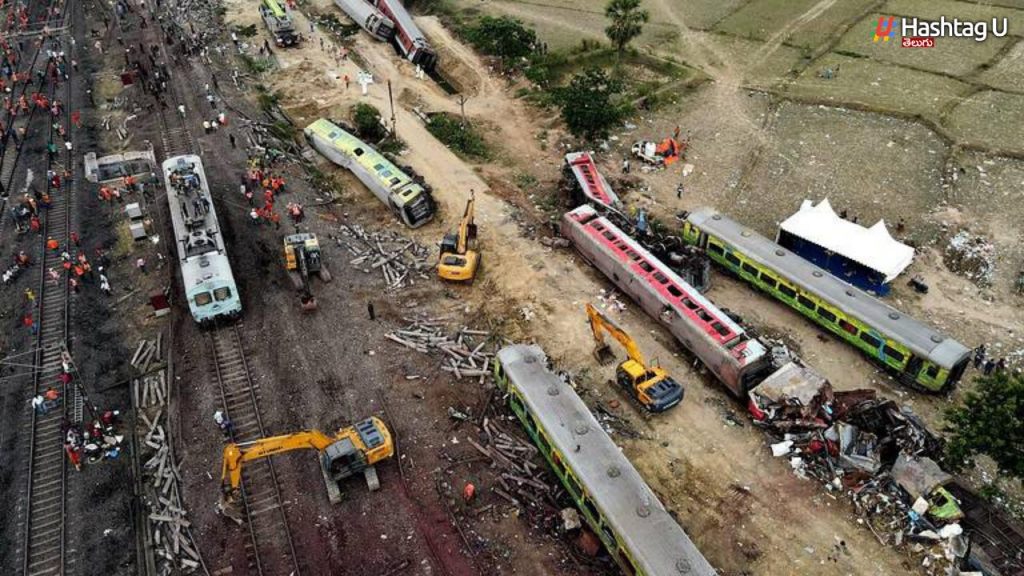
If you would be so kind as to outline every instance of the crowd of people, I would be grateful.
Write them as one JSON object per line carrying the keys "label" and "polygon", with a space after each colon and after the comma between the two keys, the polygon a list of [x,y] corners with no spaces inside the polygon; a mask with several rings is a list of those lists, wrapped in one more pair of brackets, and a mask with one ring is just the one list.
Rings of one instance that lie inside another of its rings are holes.
{"label": "crowd of people", "polygon": [[[274,225],[275,229],[280,229],[280,214],[274,207],[279,195],[286,192],[286,179],[273,169],[274,160],[266,154],[250,154],[247,171],[241,176],[240,191],[250,207],[250,220],[255,225],[266,223]],[[290,218],[296,223],[302,220],[304,216],[304,209],[299,203],[291,202],[286,205],[286,210]]]}

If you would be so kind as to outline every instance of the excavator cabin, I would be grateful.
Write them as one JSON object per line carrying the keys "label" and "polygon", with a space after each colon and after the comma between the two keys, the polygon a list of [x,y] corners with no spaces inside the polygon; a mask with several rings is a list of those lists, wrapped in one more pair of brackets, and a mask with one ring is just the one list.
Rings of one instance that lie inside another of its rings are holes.
{"label": "excavator cabin", "polygon": [[603,365],[611,363],[615,357],[602,334],[606,332],[618,341],[627,351],[628,359],[619,364],[616,371],[616,382],[625,389],[646,409],[652,412],[664,412],[682,401],[684,391],[681,385],[670,377],[664,369],[658,366],[647,367],[635,342],[628,334],[588,302],[586,309],[596,344],[594,354],[599,363]]}
{"label": "excavator cabin", "polygon": [[438,266],[438,275],[445,280],[459,282],[472,282],[475,278],[480,262],[480,255],[478,251],[469,247],[470,241],[475,241],[477,234],[477,227],[474,221],[475,194],[471,191],[470,198],[467,202],[464,214],[457,232],[445,234],[440,245],[440,254]]}

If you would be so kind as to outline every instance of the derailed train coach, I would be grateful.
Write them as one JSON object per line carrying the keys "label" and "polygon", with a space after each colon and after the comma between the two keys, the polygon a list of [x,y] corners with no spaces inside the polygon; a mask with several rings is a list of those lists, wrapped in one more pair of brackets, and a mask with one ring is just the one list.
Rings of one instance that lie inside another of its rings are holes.
{"label": "derailed train coach", "polygon": [[765,237],[709,207],[688,214],[683,227],[684,241],[703,249],[709,258],[745,281],[795,310],[879,362],[905,384],[927,391],[941,392],[955,385],[963,375],[970,358],[970,350],[961,343],[888,305],[871,295],[843,281]]}
{"label": "derailed train coach", "polygon": [[428,189],[423,186],[381,154],[356,137],[327,119],[318,119],[305,128],[304,135],[311,146],[330,161],[349,170],[383,203],[404,223],[411,228],[422,226],[432,219],[436,211],[436,204]]}
{"label": "derailed train coach", "polygon": [[562,235],[571,241],[582,256],[603,273],[623,292],[632,298],[648,314],[664,326],[720,380],[734,396],[740,398],[772,370],[771,355],[760,341],[749,336],[744,329],[633,239],[588,204],[565,213],[561,225]]}
{"label": "derailed train coach", "polygon": [[512,410],[580,511],[584,520],[625,574],[645,576],[713,576],[717,573],[621,451],[611,439],[570,385],[549,370],[544,352],[538,346],[512,345],[498,350],[494,367],[495,380]]}
{"label": "derailed train coach", "polygon": [[209,185],[200,157],[194,154],[168,158],[162,166],[180,270],[186,299],[193,319],[201,325],[209,325],[224,320],[234,320],[242,314],[241,300],[233,275],[210,192]]}
{"label": "derailed train coach", "polygon": [[397,47],[404,57],[409,61],[428,71],[432,71],[437,65],[437,54],[429,44],[426,37],[414,22],[411,16],[399,0],[370,0],[372,4],[394,23],[395,28],[394,39]]}
{"label": "derailed train coach", "polygon": [[375,39],[386,42],[392,39],[395,33],[395,27],[394,22],[366,0],[335,0],[335,4],[351,19]]}

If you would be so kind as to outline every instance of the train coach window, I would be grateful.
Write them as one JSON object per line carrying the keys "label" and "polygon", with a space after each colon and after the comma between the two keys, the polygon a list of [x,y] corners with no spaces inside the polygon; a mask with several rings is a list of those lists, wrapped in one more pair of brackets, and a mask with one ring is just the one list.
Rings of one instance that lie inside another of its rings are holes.
{"label": "train coach window", "polygon": [[836,315],[824,307],[817,308],[817,314],[828,321],[834,323],[837,319]]}
{"label": "train coach window", "polygon": [[933,379],[937,377],[939,373],[939,367],[932,365],[927,368],[926,373],[928,377]]}
{"label": "train coach window", "polygon": [[759,277],[762,282],[770,287],[775,288],[778,284],[775,278],[765,273],[761,273]]}
{"label": "train coach window", "polygon": [[589,496],[584,496],[582,500],[585,510],[595,522],[600,522],[601,518],[596,507],[593,502]]}
{"label": "train coach window", "polygon": [[669,284],[666,289],[672,297],[678,298],[682,296],[682,291],[674,284]]}
{"label": "train coach window", "polygon": [[721,323],[716,321],[710,325],[720,336],[725,336],[730,334],[730,330]]}
{"label": "train coach window", "polygon": [[226,300],[230,298],[232,294],[230,287],[223,287],[216,289],[213,293],[215,298],[218,302]]}
{"label": "train coach window", "polygon": [[756,278],[758,275],[758,269],[752,265],[748,263],[744,262],[742,266],[743,271],[748,273]]}
{"label": "train coach window", "polygon": [[196,295],[194,299],[197,306],[204,306],[210,304],[212,301],[211,293],[207,292],[203,292]]}
{"label": "train coach window", "polygon": [[612,241],[616,240],[616,237],[614,233],[610,231],[605,231],[603,234],[604,238],[605,238],[610,241]]}
{"label": "train coach window", "polygon": [[739,267],[741,263],[738,257],[737,257],[731,253],[726,253],[725,258],[729,263],[735,266]]}
{"label": "train coach window", "polygon": [[693,310],[698,308],[698,305],[691,300],[687,298],[682,300],[682,302],[688,309]]}
{"label": "train coach window", "polygon": [[815,310],[816,306],[814,302],[808,298],[802,295],[798,295],[797,299],[800,305],[811,310]]}
{"label": "train coach window", "polygon": [[884,348],[884,352],[886,356],[896,361],[901,363],[906,357],[899,351],[887,345]]}
{"label": "train coach window", "polygon": [[872,348],[877,350],[881,345],[881,341],[872,335],[866,332],[862,332],[860,335],[860,339],[867,344]]}
{"label": "train coach window", "polygon": [[720,245],[710,242],[707,245],[707,251],[715,254],[722,255],[724,252],[723,248]]}
{"label": "train coach window", "polygon": [[[778,290],[785,296],[791,299],[796,298],[796,291],[785,284],[780,283],[778,286]],[[762,279],[766,278],[762,274]]]}
{"label": "train coach window", "polygon": [[653,277],[658,283],[665,284],[668,282],[668,278],[663,274],[660,272],[654,272]]}
{"label": "train coach window", "polygon": [[841,328],[848,333],[852,335],[856,335],[858,331],[857,327],[842,318],[839,322]]}
{"label": "train coach window", "polygon": [[645,260],[641,260],[639,263],[639,267],[646,272],[650,272],[654,269],[652,265],[648,262]]}

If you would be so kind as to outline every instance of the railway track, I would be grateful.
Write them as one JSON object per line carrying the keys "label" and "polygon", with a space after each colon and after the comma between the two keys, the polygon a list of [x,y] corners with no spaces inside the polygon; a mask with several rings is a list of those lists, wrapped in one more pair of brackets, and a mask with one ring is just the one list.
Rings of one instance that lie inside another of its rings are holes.
{"label": "railway track", "polygon": [[[247,550],[250,572],[262,576],[299,576],[301,572],[289,528],[277,477],[271,458],[248,462],[242,472],[242,495],[243,509],[251,540]],[[223,410],[233,424],[232,440],[238,444],[264,438],[265,432],[258,408],[259,386],[251,379],[237,325],[219,328],[209,333],[210,344],[209,349],[213,351],[214,371],[221,395]]]}
{"label": "railway track", "polygon": [[[64,575],[73,567],[66,550],[66,499],[67,467],[63,447],[63,421],[81,422],[83,399],[75,387],[65,386],[56,404],[43,414],[31,411],[28,483],[25,503],[24,536],[22,554],[22,570],[25,575]],[[60,251],[47,250],[45,243],[49,236],[58,241],[62,249],[68,245],[75,204],[76,178],[70,182],[64,178],[60,189],[53,191],[43,224],[39,272],[37,322],[33,387],[35,394],[42,394],[48,388],[57,384],[56,376],[61,372],[62,354],[68,344],[70,308],[69,287],[65,278],[52,283],[47,277],[47,269],[61,269]],[[51,81],[48,93],[51,100],[62,95],[65,105],[62,114],[70,139],[72,127],[68,120],[71,100],[71,76],[59,88]],[[56,160],[61,156],[47,157],[46,170],[73,170],[72,152],[64,150],[62,163]],[[52,142],[54,129],[51,124],[48,136]]]}

